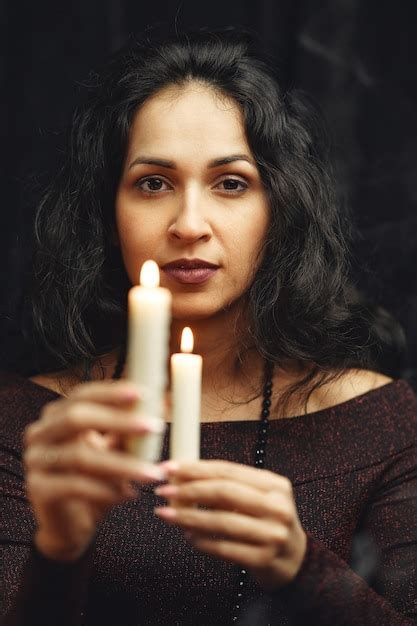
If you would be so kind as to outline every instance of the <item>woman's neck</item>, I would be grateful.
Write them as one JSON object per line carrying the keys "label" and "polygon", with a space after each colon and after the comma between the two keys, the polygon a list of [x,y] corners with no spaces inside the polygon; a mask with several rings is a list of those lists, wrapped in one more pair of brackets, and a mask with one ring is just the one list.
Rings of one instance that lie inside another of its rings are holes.
{"label": "woman's neck", "polygon": [[[171,355],[180,351],[181,336],[184,326],[190,326],[193,332],[194,340],[194,346],[193,353],[203,356],[202,389],[203,393],[212,394],[219,392],[231,391],[238,387],[245,387],[248,392],[258,390],[264,375],[264,360],[253,346],[247,346],[238,341],[235,321],[230,322],[227,326],[214,323],[208,324],[206,320],[173,320],[170,331],[171,338],[167,363],[168,383],[170,387],[170,359]],[[121,352],[118,348],[111,352],[103,355],[95,361],[91,374],[93,379],[112,378]],[[122,371],[122,378],[127,378],[127,370],[125,365]]]}
{"label": "woman's neck", "polygon": [[181,335],[184,327],[189,326],[192,330],[194,338],[194,346],[193,353],[203,356],[202,390],[210,393],[215,389],[222,389],[234,386],[238,381],[245,382],[257,380],[263,373],[263,360],[253,346],[245,346],[241,339],[239,319],[236,315],[218,316],[209,320],[172,320],[170,335],[170,355],[180,351]]}

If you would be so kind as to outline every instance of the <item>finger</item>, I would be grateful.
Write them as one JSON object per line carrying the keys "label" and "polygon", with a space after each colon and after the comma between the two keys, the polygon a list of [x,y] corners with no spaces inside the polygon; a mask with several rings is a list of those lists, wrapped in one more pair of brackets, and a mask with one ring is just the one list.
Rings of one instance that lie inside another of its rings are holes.
{"label": "finger", "polygon": [[75,472],[80,474],[94,476],[101,479],[123,478],[148,483],[163,480],[164,476],[163,471],[157,466],[139,460],[125,452],[106,450],[94,448],[82,442],[77,442],[59,446],[33,445],[24,453],[24,461],[28,470],[55,473],[68,473]]}
{"label": "finger", "polygon": [[105,381],[97,381],[85,382],[75,386],[72,390],[70,396],[70,400],[82,400],[107,404],[113,404],[117,405],[121,403],[130,402],[141,399],[147,392],[146,388],[136,385],[132,381],[124,380],[112,381],[114,380],[107,380]]}
{"label": "finger", "polygon": [[166,426],[162,420],[143,417],[129,411],[112,408],[91,403],[85,402],[72,404],[68,407],[64,416],[53,419],[42,419],[30,425],[25,431],[25,445],[32,445],[37,442],[50,443],[57,442],[77,436],[81,432],[91,429],[122,434],[140,434],[150,432],[162,432]]}
{"label": "finger", "polygon": [[85,476],[81,476],[75,473],[67,474],[47,474],[40,472],[32,472],[27,480],[27,486],[29,498],[34,496],[38,502],[40,499],[44,505],[50,505],[58,501],[65,501],[65,499],[75,497],[91,502],[102,505],[111,505],[119,503],[125,500],[137,498],[137,493],[131,488],[128,490],[125,485],[119,485],[111,483],[105,483]]}
{"label": "finger", "polygon": [[93,447],[100,449],[116,449],[120,451],[125,451],[125,442],[123,437],[117,434],[113,433],[101,433],[94,430],[87,431],[87,435],[83,434],[82,436],[84,440],[89,443]]}
{"label": "finger", "polygon": [[87,443],[92,447],[98,449],[109,449],[114,443],[113,439],[118,437],[117,436],[105,433],[101,433],[95,430],[91,429],[82,434],[83,440]]}
{"label": "finger", "polygon": [[242,483],[238,483],[226,480],[212,480],[208,479],[180,483],[173,485],[164,485],[155,489],[155,493],[165,498],[174,498],[186,504],[196,503],[223,510],[237,511],[242,514],[250,515],[260,518],[280,519],[284,524],[290,524],[294,516],[294,506],[292,498],[281,491],[274,491],[266,492]]}
{"label": "finger", "polygon": [[145,397],[148,390],[133,384],[129,381],[102,381],[82,383],[73,388],[69,397],[52,401],[46,404],[42,411],[42,421],[54,420],[65,411],[65,407],[82,401],[113,406],[120,406],[128,408]]}
{"label": "finger", "polygon": [[289,529],[284,525],[276,521],[256,519],[233,512],[199,510],[186,507],[158,507],[154,509],[156,515],[168,522],[179,526],[188,531],[219,535],[237,541],[248,542],[254,544],[271,544],[279,546],[288,541]]}
{"label": "finger", "polygon": [[160,463],[160,466],[171,476],[180,481],[218,478],[231,480],[241,483],[266,491],[281,490],[287,493],[292,493],[292,486],[289,479],[274,472],[228,461],[218,460],[200,460],[195,462],[177,462],[167,461]]}
{"label": "finger", "polygon": [[213,539],[203,535],[192,535],[187,538],[193,547],[209,555],[249,568],[264,568],[274,560],[278,555],[275,547],[271,546],[254,546],[243,543],[231,541],[224,539]]}

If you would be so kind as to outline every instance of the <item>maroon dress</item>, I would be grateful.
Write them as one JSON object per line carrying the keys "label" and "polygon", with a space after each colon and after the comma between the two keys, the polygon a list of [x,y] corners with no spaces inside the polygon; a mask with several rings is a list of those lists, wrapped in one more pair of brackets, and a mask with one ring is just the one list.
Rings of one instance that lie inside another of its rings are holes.
{"label": "maroon dress", "polygon": [[[289,419],[271,420],[265,467],[291,479],[301,522],[308,535],[308,547],[304,561],[295,581],[268,594],[249,576],[239,624],[252,626],[290,624],[388,626],[412,624],[417,615],[417,399],[407,382],[398,380],[333,407]],[[22,430],[39,417],[42,406],[59,395],[15,374],[0,374],[0,614],[3,625],[122,626],[226,625],[231,623],[237,596],[239,567],[196,551],[184,540],[182,531],[163,522],[153,514],[153,507],[166,501],[152,493],[154,485],[143,486],[140,499],[114,507],[99,526],[94,542],[78,561],[68,564],[52,561],[39,554],[31,543],[36,523],[26,497],[22,459]],[[257,434],[257,420],[201,424],[201,458],[219,458],[251,465]],[[169,426],[164,440],[163,459],[168,455]]]}

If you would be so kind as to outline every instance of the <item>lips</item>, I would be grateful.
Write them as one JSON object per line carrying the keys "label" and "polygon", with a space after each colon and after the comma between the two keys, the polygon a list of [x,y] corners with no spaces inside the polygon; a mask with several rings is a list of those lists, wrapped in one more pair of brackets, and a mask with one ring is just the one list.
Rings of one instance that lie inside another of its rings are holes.
{"label": "lips", "polygon": [[165,265],[161,268],[165,273],[178,282],[184,284],[197,284],[205,282],[213,276],[219,268],[218,266],[206,261],[199,259],[179,259]]}
{"label": "lips", "polygon": [[187,270],[210,269],[218,269],[219,266],[211,263],[207,261],[200,259],[188,259],[184,258],[182,259],[178,259],[164,265],[162,267],[163,270]]}

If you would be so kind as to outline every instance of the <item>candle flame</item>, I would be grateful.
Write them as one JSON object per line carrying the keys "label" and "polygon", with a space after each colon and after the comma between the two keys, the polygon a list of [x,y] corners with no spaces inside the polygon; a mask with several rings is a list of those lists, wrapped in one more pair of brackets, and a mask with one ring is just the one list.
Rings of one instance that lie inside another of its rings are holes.
{"label": "candle flame", "polygon": [[140,285],[146,287],[151,288],[158,287],[160,282],[159,270],[158,266],[156,262],[152,260],[147,260],[142,266],[140,274]]}
{"label": "candle flame", "polygon": [[194,344],[194,340],[192,331],[189,327],[185,327],[182,332],[181,341],[181,352],[191,353],[193,350]]}

